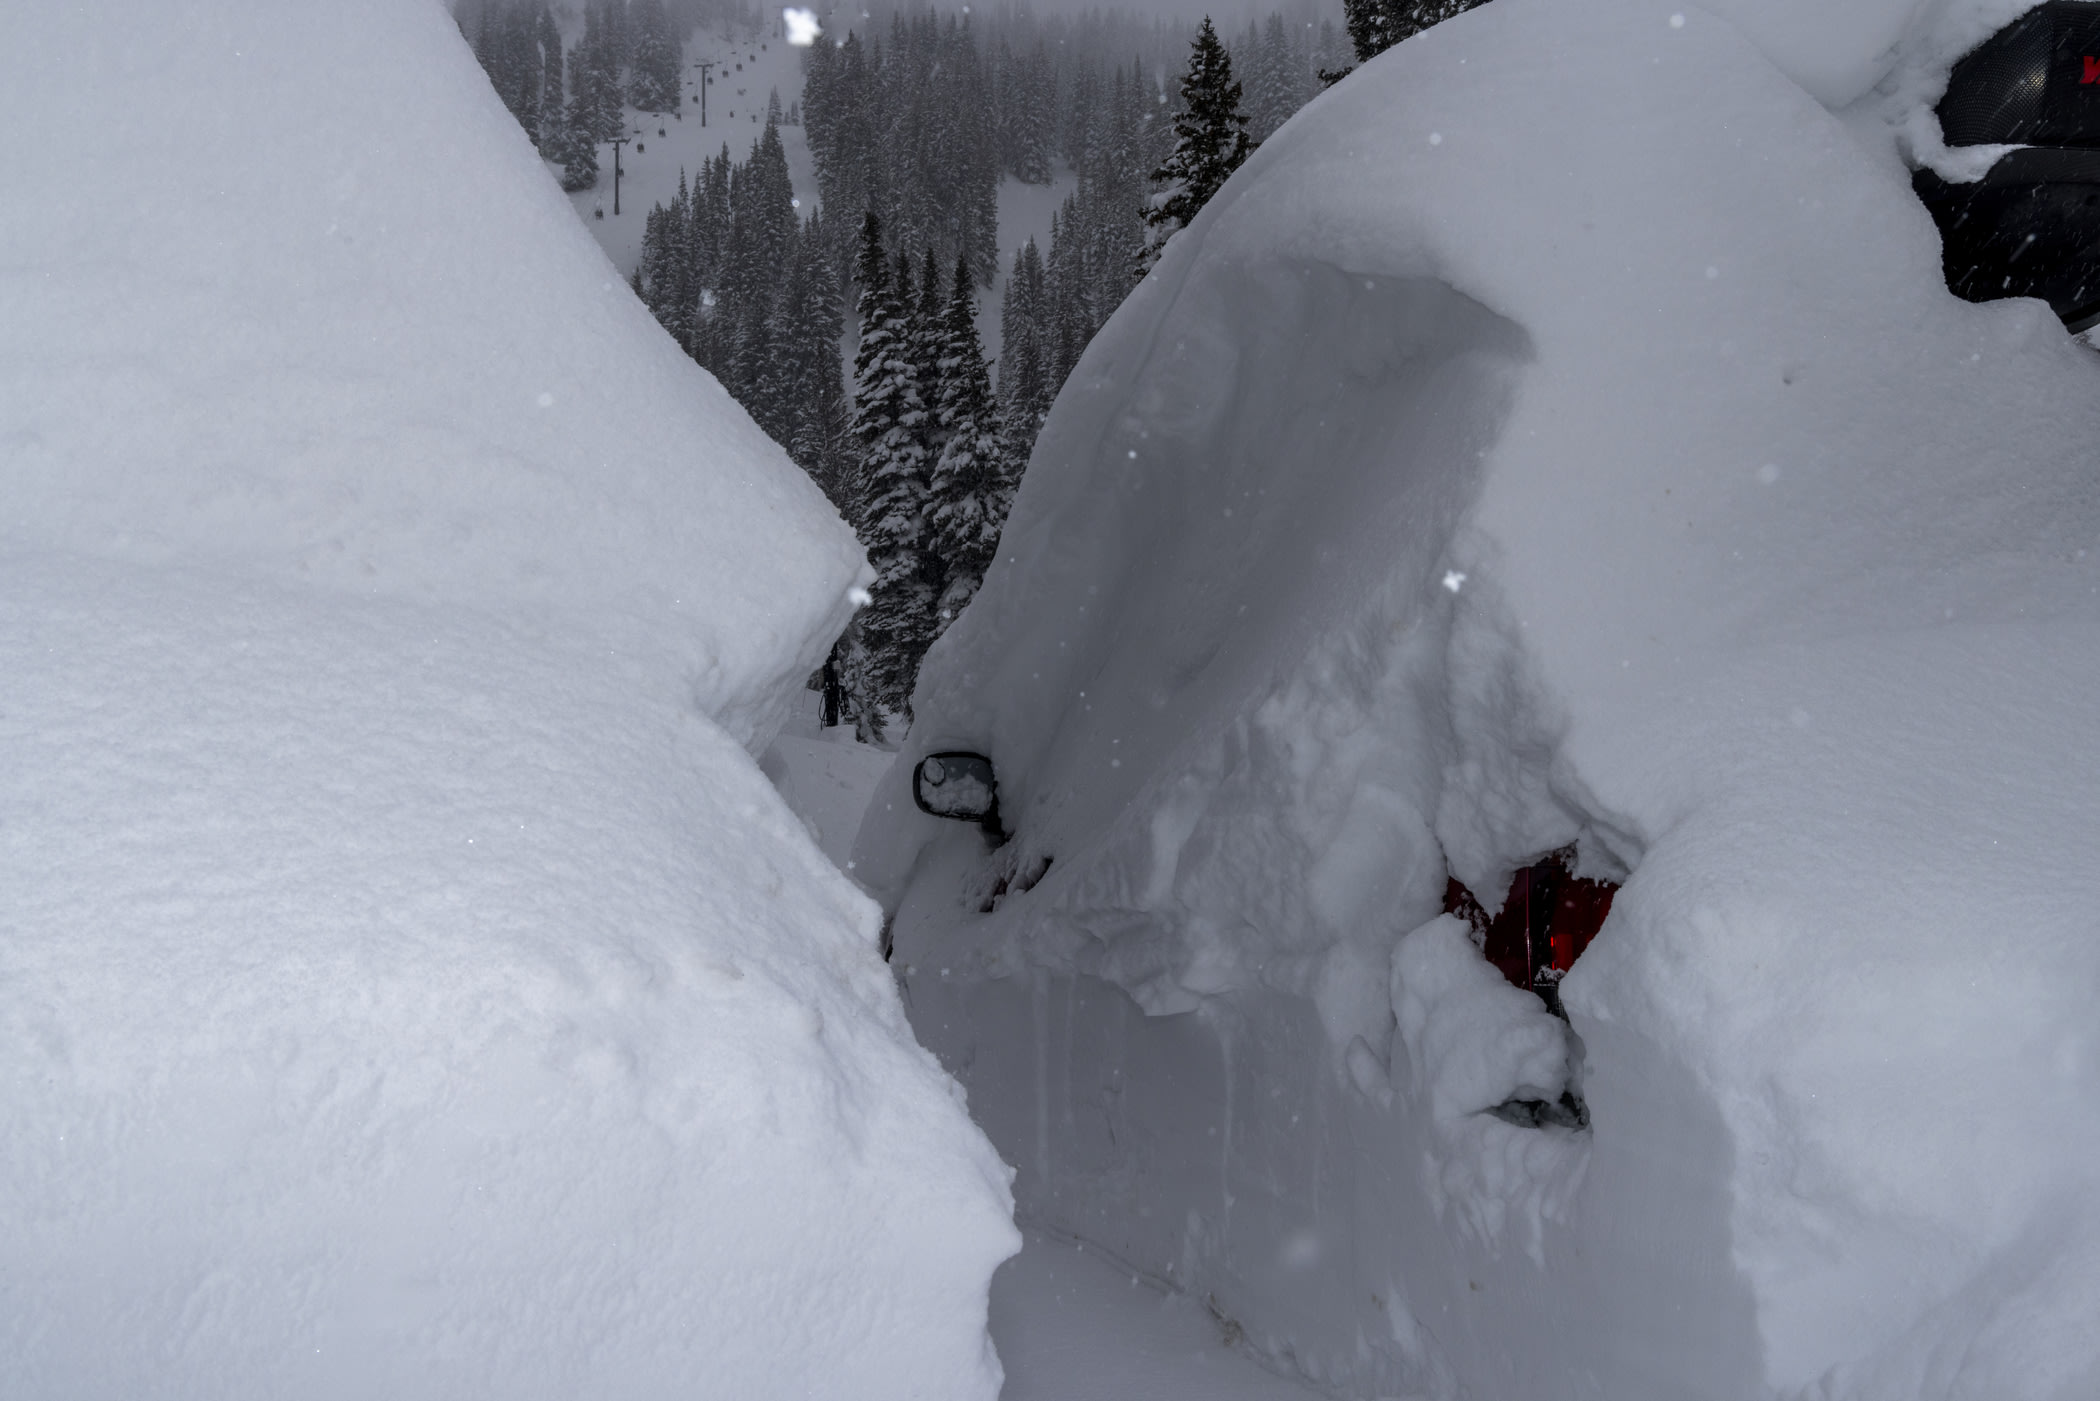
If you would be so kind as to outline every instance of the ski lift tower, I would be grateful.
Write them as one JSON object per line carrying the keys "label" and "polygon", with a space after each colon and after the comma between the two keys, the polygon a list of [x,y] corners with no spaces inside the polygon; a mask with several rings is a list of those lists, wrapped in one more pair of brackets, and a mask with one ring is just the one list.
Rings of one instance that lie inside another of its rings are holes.
{"label": "ski lift tower", "polygon": [[706,98],[709,79],[708,74],[710,69],[719,65],[714,61],[704,61],[694,65],[701,70],[700,90],[701,124],[704,130],[706,126]]}

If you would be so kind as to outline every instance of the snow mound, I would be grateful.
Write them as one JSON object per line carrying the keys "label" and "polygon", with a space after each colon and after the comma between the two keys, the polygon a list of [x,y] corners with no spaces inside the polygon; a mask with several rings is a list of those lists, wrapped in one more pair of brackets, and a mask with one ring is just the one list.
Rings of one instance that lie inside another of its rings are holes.
{"label": "snow mound", "polygon": [[[1682,5],[1501,0],[1399,46],[1311,105],[1254,155],[1093,344],[1048,422],[992,575],[922,672],[914,733],[861,832],[858,870],[892,904],[916,1019],[1019,1169],[1022,1207],[1204,1294],[1279,1359],[1352,1394],[2066,1397],[2100,1389],[2096,1202],[2100,847],[2100,504],[2088,462],[2100,425],[2100,370],[2041,303],[1954,300],[1900,154],[1953,57],[2017,6],[1742,6],[1742,26]],[[1438,916],[1448,873],[1494,907],[1516,869],[1573,844],[1579,874],[1624,882],[1607,925],[1561,987],[1572,1026],[1519,1017]],[[953,747],[992,755],[1013,843],[995,853],[913,814],[903,785],[918,754]],[[1589,1124],[1518,1127],[1483,1101],[1546,1099],[1563,1070]]]}
{"label": "snow mound", "polygon": [[848,532],[786,457],[652,325],[581,230],[438,5],[403,0],[327,8],[216,0],[124,14],[46,6],[10,35],[0,115],[23,149],[0,221],[0,1079],[0,1343],[10,1396],[986,1396],[1000,1384],[985,1325],[989,1276],[1015,1246],[1005,1172],[910,1029],[876,950],[880,913],[834,871],[749,758],[838,628],[865,567]]}
{"label": "snow mound", "polygon": [[775,700],[813,635],[836,636],[863,563],[817,492],[710,377],[684,357],[632,349],[661,337],[570,211],[436,3],[398,0],[337,20],[218,0],[198,11],[147,13],[113,26],[91,11],[46,17],[23,35],[0,109],[24,148],[10,179],[39,194],[0,207],[0,243],[11,255],[3,293],[9,495],[0,541],[132,560],[205,562],[371,594],[591,609],[612,647],[676,648],[697,704],[761,749]]}

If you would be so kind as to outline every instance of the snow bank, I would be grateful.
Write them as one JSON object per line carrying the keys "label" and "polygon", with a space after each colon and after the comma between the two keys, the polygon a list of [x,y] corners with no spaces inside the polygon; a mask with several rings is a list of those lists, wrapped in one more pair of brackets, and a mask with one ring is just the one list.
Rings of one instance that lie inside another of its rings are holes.
{"label": "snow bank", "polygon": [[[862,830],[858,869],[892,902],[917,1025],[972,1088],[972,1108],[1019,1167],[1022,1207],[1210,1298],[1274,1356],[1355,1395],[2073,1397],[2098,1389],[2100,1104],[2096,1104],[2100,813],[2100,500],[2090,482],[2100,374],[2041,303],[1962,304],[1942,284],[1937,238],[1898,158],[1965,27],[1983,34],[2012,6],[1741,7],[1743,29],[1689,6],[1502,0],[1402,45],[1312,105],[1255,155],[1094,343],[1047,425],[993,575],[921,674],[917,729]],[[1579,872],[1625,882],[1602,934],[1562,985],[1573,1027],[1516,1021],[1436,926],[1447,870],[1493,906],[1516,869],[1572,842]],[[904,783],[919,752],[989,752],[1015,841],[997,852],[911,813]],[[1492,1094],[1545,1094],[1563,1064],[1590,1123],[1526,1128],[1478,1111]]]}
{"label": "snow bank", "polygon": [[12,272],[4,286],[11,484],[0,540],[150,561],[185,559],[356,590],[593,611],[613,648],[677,649],[696,703],[761,749],[773,705],[814,637],[842,626],[860,554],[815,492],[712,379],[676,355],[635,350],[656,331],[488,94],[451,21],[437,5],[398,0],[351,20],[284,15],[232,1],[110,25],[93,13],[49,17],[26,29],[1,108],[23,147],[0,225]]}
{"label": "snow bank", "polygon": [[909,1028],[875,949],[879,914],[834,872],[749,759],[845,615],[865,564],[821,496],[617,284],[437,6],[409,0],[320,8],[218,0],[184,7],[44,7],[10,34],[0,124],[21,139],[0,221],[0,1172],[0,1344],[10,1397],[995,1395],[1000,1371],[984,1332],[989,1275],[1015,1245],[1002,1168]]}

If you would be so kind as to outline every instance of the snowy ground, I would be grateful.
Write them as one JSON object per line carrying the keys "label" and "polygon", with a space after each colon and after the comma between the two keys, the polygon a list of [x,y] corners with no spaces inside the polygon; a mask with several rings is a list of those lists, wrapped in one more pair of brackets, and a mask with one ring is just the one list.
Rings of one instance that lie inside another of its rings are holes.
{"label": "snowy ground", "polygon": [[990,1327],[1008,1376],[1000,1401],[1300,1401],[1317,1394],[1266,1372],[1234,1349],[1233,1328],[1185,1296],[1165,1293],[1098,1256],[1056,1238],[1029,1231],[1022,1253],[1002,1266],[992,1285]]}
{"label": "snowy ground", "polygon": [[821,697],[813,690],[799,697],[795,711],[760,760],[760,766],[791,809],[809,826],[820,848],[843,872],[847,867],[850,849],[871,793],[895,759],[894,751],[858,743],[851,728],[821,726]]}
{"label": "snowy ground", "polygon": [[[1299,1401],[1314,1394],[1261,1368],[1237,1349],[1237,1328],[1190,1299],[1054,1235],[1031,1231],[1021,1254],[1002,1265],[992,1284],[990,1328],[1007,1376],[1001,1401]],[[760,762],[790,808],[816,829],[820,845],[842,868],[867,801],[895,758],[894,752],[855,743],[849,731],[820,729],[813,691]]]}

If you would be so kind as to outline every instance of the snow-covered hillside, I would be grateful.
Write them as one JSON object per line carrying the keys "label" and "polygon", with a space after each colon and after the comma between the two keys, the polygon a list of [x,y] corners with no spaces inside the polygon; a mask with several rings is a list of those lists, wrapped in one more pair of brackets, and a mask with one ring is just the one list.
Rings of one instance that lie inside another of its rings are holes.
{"label": "snow-covered hillside", "polygon": [[[774,29],[763,33],[702,27],[685,36],[681,95],[684,105],[676,115],[627,110],[625,126],[631,139],[620,152],[619,214],[614,214],[614,149],[609,143],[598,147],[601,170],[597,185],[567,197],[624,278],[631,275],[638,264],[647,214],[654,205],[672,203],[682,173],[689,182],[697,179],[704,161],[719,157],[725,145],[734,161],[746,161],[762,130],[770,95],[777,91],[784,112],[799,100],[803,83],[799,50],[780,37],[776,13]],[[805,135],[800,125],[782,125],[780,133],[795,194],[805,215],[817,207],[815,176]],[[713,65],[704,116],[699,101],[703,62]]]}
{"label": "snow-covered hillside", "polygon": [[[613,214],[613,147],[600,146],[601,176],[598,186],[568,196],[579,216],[624,278],[637,268],[648,210],[675,197],[681,173],[694,179],[705,160],[719,156],[725,142],[734,161],[746,160],[761,129],[769,96],[777,91],[784,110],[800,100],[803,84],[801,50],[786,43],[777,33],[761,37],[703,27],[685,37],[684,109],[679,117],[629,110],[626,127],[634,140],[623,148],[620,214]],[[982,342],[995,357],[1000,344],[1002,298],[1015,255],[1030,238],[1047,254],[1052,214],[1077,185],[1076,177],[1061,165],[1050,185],[1033,185],[1002,178],[998,194],[1000,271],[992,286],[980,292],[977,325]],[[793,125],[780,128],[795,196],[805,216],[821,206],[804,129]],[[702,61],[714,64],[705,128],[700,127],[699,87]],[[818,42],[835,42],[836,36],[826,34]]]}
{"label": "snow-covered hillside", "polygon": [[[2100,427],[2100,367],[2041,304],[1955,301],[1901,153],[1931,154],[1928,102],[1952,58],[2020,4],[1727,4],[1729,13],[1643,0],[1500,0],[1396,48],[1311,105],[1253,157],[1095,341],[1052,413],[986,587],[921,672],[915,732],[862,827],[857,868],[891,901],[916,1027],[968,1084],[973,1109],[1017,1167],[1021,1209],[1209,1299],[1275,1358],[1351,1396],[2079,1398],[2100,1394],[2100,1030],[2100,872],[2100,509],[2090,458]],[[1450,876],[1495,907],[1517,869],[1572,843],[1580,870],[1623,884],[1604,930],[1561,987],[1571,1025],[1504,984],[1442,909]],[[953,747],[991,755],[1011,844],[913,813],[906,785],[918,754]],[[1526,1128],[1494,1110],[1570,1091],[1588,1123]]]}
{"label": "snow-covered hillside", "polygon": [[0,1391],[12,1397],[994,1396],[1001,1374],[985,1333],[988,1278],[1015,1245],[1003,1169],[910,1029],[876,950],[878,912],[836,874],[751,761],[842,624],[866,566],[850,535],[801,472],[652,323],[584,232],[435,0],[314,7],[215,0],[179,7],[20,9],[0,66],[0,126],[18,138],[0,223],[0,1147]]}

